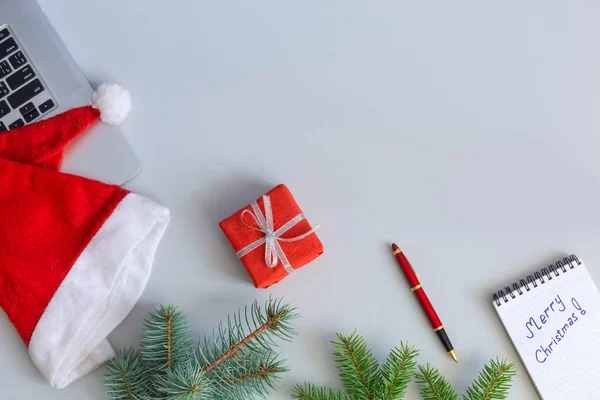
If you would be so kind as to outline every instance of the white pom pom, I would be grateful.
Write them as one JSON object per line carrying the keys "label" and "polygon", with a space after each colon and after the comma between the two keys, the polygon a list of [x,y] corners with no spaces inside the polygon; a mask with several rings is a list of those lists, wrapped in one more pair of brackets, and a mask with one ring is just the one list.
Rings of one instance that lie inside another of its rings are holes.
{"label": "white pom pom", "polygon": [[117,125],[124,121],[130,112],[132,107],[131,100],[131,95],[129,91],[118,84],[112,83],[103,83],[93,92],[91,101],[92,107],[100,111],[102,121],[109,124]]}

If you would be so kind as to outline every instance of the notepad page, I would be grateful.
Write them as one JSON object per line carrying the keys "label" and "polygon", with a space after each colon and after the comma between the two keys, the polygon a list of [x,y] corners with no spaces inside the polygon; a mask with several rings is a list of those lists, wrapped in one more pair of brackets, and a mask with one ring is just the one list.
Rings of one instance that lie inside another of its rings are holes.
{"label": "notepad page", "polygon": [[515,292],[515,298],[507,297],[507,303],[500,299],[501,306],[493,303],[506,329],[541,397],[545,400],[596,400],[600,399],[600,294],[583,263],[571,269],[567,264],[567,272],[562,272],[559,268],[560,275],[556,276],[551,272],[552,280],[544,279],[545,284],[537,280],[537,289],[530,283],[528,292],[524,287],[522,296]]}

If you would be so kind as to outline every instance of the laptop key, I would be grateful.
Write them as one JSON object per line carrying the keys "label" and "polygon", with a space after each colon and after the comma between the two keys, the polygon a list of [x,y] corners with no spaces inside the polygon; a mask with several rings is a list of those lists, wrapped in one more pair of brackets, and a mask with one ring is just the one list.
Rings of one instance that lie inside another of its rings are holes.
{"label": "laptop key", "polygon": [[24,115],[24,118],[27,123],[31,122],[37,118],[38,118],[40,114],[37,109],[34,108],[33,110],[28,113]]}
{"label": "laptop key", "polygon": [[8,114],[11,110],[6,101],[2,100],[1,102],[0,100],[0,117],[2,117]]}
{"label": "laptop key", "polygon": [[12,108],[14,109],[18,107],[27,102],[37,95],[45,90],[41,83],[39,79],[35,79],[24,86],[10,95],[8,97],[8,101]]}
{"label": "laptop key", "polygon": [[22,127],[26,124],[24,122],[22,119],[18,119],[9,125],[9,129],[12,129]]}
{"label": "laptop key", "polygon": [[14,90],[15,89],[32,79],[36,76],[31,66],[27,65],[14,73],[6,79],[6,81],[10,88]]}
{"label": "laptop key", "polygon": [[27,61],[22,51],[18,51],[18,52],[9,57],[9,60],[14,69],[16,69],[23,65],[27,63]]}
{"label": "laptop key", "polygon": [[28,103],[19,109],[20,113],[24,116],[32,110],[35,109],[35,105],[31,102]]}
{"label": "laptop key", "polygon": [[3,58],[18,49],[18,48],[17,44],[13,38],[10,38],[2,42],[0,42],[0,59]]}
{"label": "laptop key", "polygon": [[4,78],[7,75],[11,72],[12,72],[12,69],[9,64],[8,61],[4,60],[5,61],[0,62],[0,79]]}
{"label": "laptop key", "polygon": [[3,132],[7,131],[8,130],[4,124],[5,123],[0,122],[0,133]]}
{"label": "laptop key", "polygon": [[7,38],[10,34],[8,30],[8,29],[4,28],[6,29],[1,30],[0,33],[0,41],[1,41]]}
{"label": "laptop key", "polygon": [[45,113],[50,110],[55,106],[55,103],[50,99],[43,103],[39,106],[39,109],[41,113]]}
{"label": "laptop key", "polygon": [[0,99],[4,97],[10,93],[9,89],[8,88],[4,82],[0,82]]}

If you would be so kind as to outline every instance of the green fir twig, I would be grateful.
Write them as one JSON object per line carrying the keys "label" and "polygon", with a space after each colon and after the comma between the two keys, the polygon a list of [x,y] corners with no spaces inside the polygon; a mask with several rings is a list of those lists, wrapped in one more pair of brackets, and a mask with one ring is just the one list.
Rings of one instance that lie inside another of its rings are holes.
{"label": "green fir twig", "polygon": [[496,359],[489,362],[480,373],[478,377],[471,386],[467,388],[467,393],[463,398],[466,400],[504,400],[507,396],[512,383],[512,380],[516,373],[514,364],[510,363],[505,360],[500,360]]}
{"label": "green fir twig", "polygon": [[366,342],[363,337],[354,332],[347,337],[337,333],[337,341],[332,342],[335,350],[334,354],[342,382],[344,386],[344,391],[320,387],[307,383],[294,387],[292,397],[301,400],[394,400],[401,399],[404,395],[414,373],[418,351],[402,342],[399,347],[394,347],[381,368],[373,354],[368,348]]}
{"label": "green fir twig", "polygon": [[302,400],[353,400],[353,398],[347,394],[340,390],[334,390],[330,388],[321,387],[308,383],[304,383],[306,384],[296,386],[292,395],[292,398]]}
{"label": "green fir twig", "polygon": [[186,316],[175,306],[168,305],[152,311],[144,323],[141,347],[141,354],[144,361],[148,367],[155,371],[173,370],[177,365],[184,365],[189,362],[189,339],[191,331],[189,323]]}
{"label": "green fir twig", "polygon": [[245,348],[254,351],[261,349],[269,351],[275,345],[274,338],[290,341],[296,333],[291,326],[290,321],[298,316],[296,311],[287,304],[282,304],[281,299],[268,302],[263,310],[256,301],[250,308],[246,307],[242,315],[241,310],[227,318],[227,325],[221,323],[211,335],[206,337],[199,349],[199,361],[204,364],[204,372],[208,373],[217,368],[225,361],[235,356],[240,350]]}
{"label": "green fir twig", "polygon": [[416,373],[416,380],[420,387],[420,393],[424,400],[458,400],[458,395],[454,389],[446,379],[440,374],[438,370],[428,364],[425,366],[419,365],[418,370],[420,371]]}
{"label": "green fir twig", "polygon": [[204,375],[200,367],[188,363],[186,364],[179,364],[171,369],[167,369],[164,373],[155,375],[153,384],[160,395],[160,399],[169,400],[190,400],[211,398],[213,394],[213,388],[211,384]]}
{"label": "green fir twig", "polygon": [[277,339],[289,340],[295,335],[291,322],[297,315],[295,309],[279,300],[269,298],[263,307],[256,303],[230,316],[197,345],[193,346],[190,341],[190,325],[186,316],[174,306],[163,306],[151,311],[143,326],[141,352],[128,349],[120,351],[118,357],[107,364],[106,382],[108,395],[114,400],[250,400],[258,396],[266,398],[275,390],[280,376],[287,368],[277,352]]}
{"label": "green fir twig", "polygon": [[[337,334],[338,341],[332,342],[335,349],[335,360],[338,366],[344,390],[336,390],[307,383],[294,386],[292,398],[302,400],[397,400],[404,398],[408,386],[414,375],[418,383],[421,395],[424,400],[458,400],[458,394],[448,381],[439,371],[428,364],[419,366],[416,375],[415,370],[418,351],[414,348],[403,343],[393,348],[383,365],[379,368],[377,361],[367,346],[364,338],[354,332],[348,337]],[[484,368],[462,398],[464,400],[504,400],[509,392],[515,372],[514,365],[502,360],[492,360]]]}
{"label": "green fir twig", "polygon": [[145,366],[142,361],[140,353],[131,348],[127,348],[118,351],[118,357],[112,360],[107,363],[107,373],[104,377],[105,384],[108,388],[107,393],[113,400],[134,400],[145,399],[149,397],[151,392],[147,378],[149,371]]}
{"label": "green fir twig", "polygon": [[[503,400],[507,397],[512,384],[512,380],[516,372],[514,365],[504,360],[500,360],[496,359],[491,361],[483,368],[478,377],[467,389],[466,394],[461,397],[465,400]],[[416,380],[419,385],[421,394],[424,400],[454,400],[458,399],[458,395],[446,379],[440,374],[438,370],[428,365],[424,366],[419,366],[419,371],[416,375]]]}
{"label": "green fir twig", "polygon": [[354,332],[347,338],[337,333],[338,341],[332,342],[335,349],[334,356],[340,373],[340,377],[347,392],[352,393],[356,396],[366,399],[371,400],[375,398],[378,384],[380,383],[380,375],[379,366],[377,360],[367,346],[366,342],[363,337]]}
{"label": "green fir twig", "polygon": [[266,397],[270,393],[275,390],[279,381],[281,374],[289,371],[277,354],[271,352],[264,355],[256,355],[250,356],[246,354],[241,354],[238,358],[237,369],[230,369],[229,373],[225,374],[216,391],[219,394],[213,398],[218,399],[253,399],[257,396]]}
{"label": "green fir twig", "polygon": [[381,369],[384,387],[382,400],[387,400],[400,399],[404,397],[408,385],[412,379],[416,364],[415,359],[419,352],[413,347],[401,343],[399,348],[393,348]]}

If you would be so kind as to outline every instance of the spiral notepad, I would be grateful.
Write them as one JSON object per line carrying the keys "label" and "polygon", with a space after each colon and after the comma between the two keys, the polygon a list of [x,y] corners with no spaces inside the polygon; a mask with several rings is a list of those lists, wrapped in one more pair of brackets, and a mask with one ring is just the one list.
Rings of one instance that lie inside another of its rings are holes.
{"label": "spiral notepad", "polygon": [[600,294],[582,261],[574,254],[512,284],[494,294],[493,304],[530,375],[540,396],[545,400],[586,399],[600,399],[600,374],[597,369],[600,364]]}

